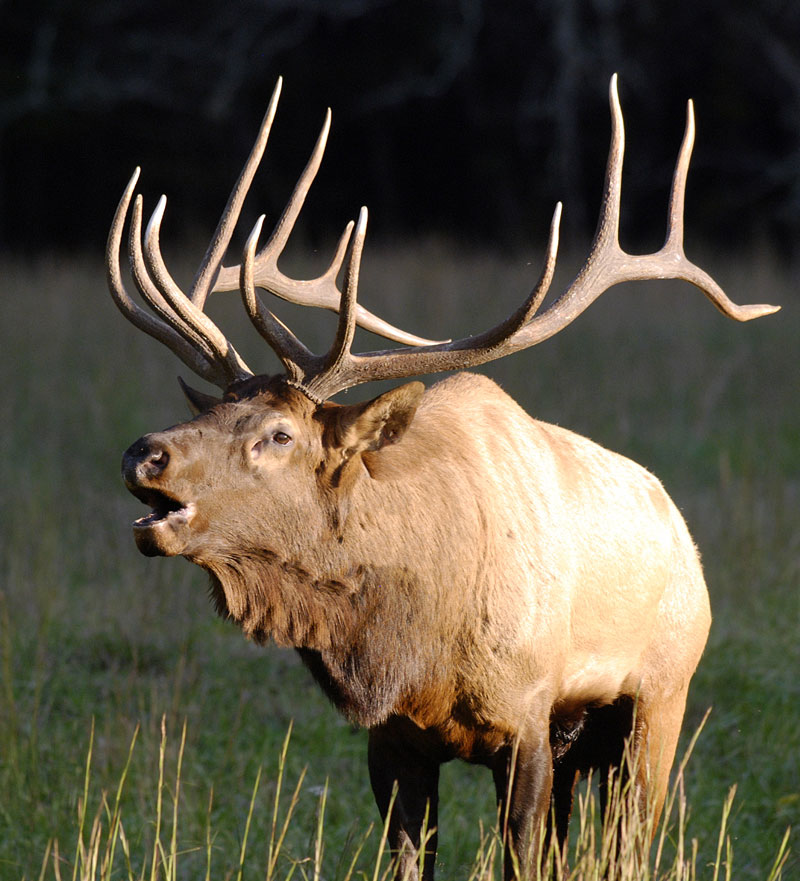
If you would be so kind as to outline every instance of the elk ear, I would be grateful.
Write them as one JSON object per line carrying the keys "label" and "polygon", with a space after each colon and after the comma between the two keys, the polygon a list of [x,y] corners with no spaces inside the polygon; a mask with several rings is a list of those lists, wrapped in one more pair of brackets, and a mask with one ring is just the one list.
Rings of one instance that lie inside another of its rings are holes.
{"label": "elk ear", "polygon": [[222,400],[214,396],[196,390],[187,385],[179,375],[178,381],[189,405],[192,416],[196,416],[210,409]]}
{"label": "elk ear", "polygon": [[415,381],[389,391],[368,402],[343,408],[339,412],[339,419],[337,429],[337,437],[344,457],[348,459],[357,453],[377,451],[388,445],[396,443],[400,440],[412,421],[425,389],[424,383]]}

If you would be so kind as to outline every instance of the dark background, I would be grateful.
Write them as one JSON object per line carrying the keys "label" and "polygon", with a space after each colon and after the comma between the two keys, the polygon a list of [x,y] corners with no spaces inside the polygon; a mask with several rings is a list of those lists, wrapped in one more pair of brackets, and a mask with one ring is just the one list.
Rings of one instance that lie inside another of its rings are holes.
{"label": "dark background", "polygon": [[176,238],[209,235],[251,143],[278,74],[286,80],[276,127],[246,220],[265,210],[274,219],[306,159],[328,104],[335,114],[326,163],[303,221],[308,240],[333,238],[363,202],[371,207],[370,235],[385,238],[443,232],[462,241],[510,247],[544,239],[554,201],[564,200],[566,237],[584,237],[594,226],[608,139],[607,86],[612,72],[618,72],[628,134],[622,243],[634,248],[654,246],[661,237],[668,180],[682,134],[686,98],[695,98],[699,132],[686,205],[692,242],[736,247],[764,243],[789,260],[800,225],[800,2],[711,0],[669,3],[652,0],[341,0],[237,0],[179,3],[162,0],[0,0],[0,247],[35,254],[44,248],[98,252],[123,186],[135,165],[142,164],[147,214],[162,191],[171,195],[164,234]]}

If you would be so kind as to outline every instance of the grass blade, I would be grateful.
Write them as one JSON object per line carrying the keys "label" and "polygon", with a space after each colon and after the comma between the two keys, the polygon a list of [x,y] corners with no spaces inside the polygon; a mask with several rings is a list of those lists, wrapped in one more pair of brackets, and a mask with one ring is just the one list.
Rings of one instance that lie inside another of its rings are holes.
{"label": "grass blade", "polygon": [[259,766],[251,797],[249,808],[246,819],[244,832],[240,852],[239,865],[237,877],[237,881],[242,881],[249,832],[257,794],[259,788],[262,770],[262,766]]}
{"label": "grass blade", "polygon": [[78,840],[73,868],[72,880],[76,881],[77,877],[79,864],[83,867],[85,854],[83,838],[88,799],[90,777],[91,775],[91,765],[94,745],[95,725],[94,715],[91,720],[90,739],[89,746],[86,759],[85,768],[83,792],[82,798],[79,802],[79,817]]}

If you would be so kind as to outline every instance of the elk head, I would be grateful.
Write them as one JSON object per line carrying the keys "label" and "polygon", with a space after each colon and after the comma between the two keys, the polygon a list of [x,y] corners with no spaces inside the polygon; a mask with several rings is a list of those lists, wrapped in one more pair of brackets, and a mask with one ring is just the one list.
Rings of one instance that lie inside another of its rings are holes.
{"label": "elk head", "polygon": [[[194,421],[139,438],[123,455],[123,476],[130,491],[154,510],[133,524],[137,546],[146,556],[182,554],[203,565],[224,556],[268,553],[279,547],[289,559],[300,536],[304,546],[312,536],[320,540],[337,536],[343,526],[346,489],[363,455],[399,441],[414,415],[424,388],[421,382],[408,383],[369,402],[350,406],[314,404],[304,393],[286,383],[283,377],[260,376],[234,382],[221,399],[206,399]],[[197,394],[187,387],[187,395],[197,403]]]}

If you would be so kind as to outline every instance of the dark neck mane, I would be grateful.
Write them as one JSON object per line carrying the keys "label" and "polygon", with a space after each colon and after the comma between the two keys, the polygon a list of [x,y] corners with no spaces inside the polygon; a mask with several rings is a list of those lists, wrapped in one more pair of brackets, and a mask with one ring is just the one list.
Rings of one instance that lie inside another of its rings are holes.
{"label": "dark neck mane", "polygon": [[419,587],[406,571],[378,572],[360,569],[341,577],[320,577],[293,563],[280,560],[276,554],[260,551],[251,555],[238,555],[202,564],[211,574],[211,594],[219,613],[236,621],[247,636],[262,644],[271,638],[279,645],[294,647],[328,697],[344,715],[357,724],[370,726],[385,720],[405,697],[429,679],[433,670],[440,666],[435,635],[424,633],[434,625],[419,600]]}
{"label": "dark neck mane", "polygon": [[211,595],[219,614],[233,619],[248,637],[262,644],[270,639],[283,646],[324,650],[346,641],[355,621],[354,599],[360,589],[364,574],[359,570],[336,577],[318,575],[293,562],[282,560],[273,552],[261,550],[252,554],[239,554],[201,563],[211,576]]}

